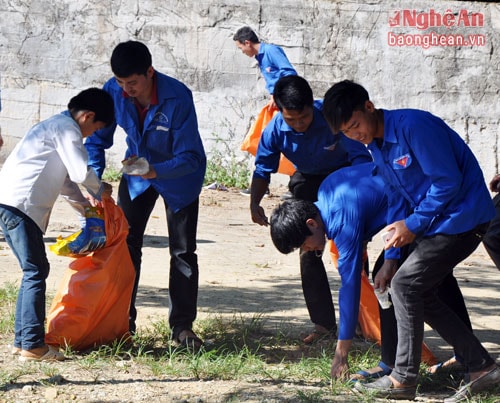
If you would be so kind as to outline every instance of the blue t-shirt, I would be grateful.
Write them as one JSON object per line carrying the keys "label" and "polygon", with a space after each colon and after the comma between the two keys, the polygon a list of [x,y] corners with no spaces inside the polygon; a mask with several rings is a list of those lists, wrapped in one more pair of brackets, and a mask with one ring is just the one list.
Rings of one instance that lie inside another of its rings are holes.
{"label": "blue t-shirt", "polygon": [[322,100],[317,100],[314,104],[313,111],[314,115],[313,120],[306,132],[299,133],[293,130],[284,120],[281,112],[276,114],[263,131],[256,155],[254,178],[262,178],[269,182],[271,174],[277,172],[280,160],[280,152],[293,163],[298,171],[305,174],[326,175],[344,166],[373,161],[364,144],[351,140],[342,134],[333,134],[322,113]]}
{"label": "blue t-shirt", "polygon": [[430,236],[438,233],[449,234],[459,234],[470,230],[480,224],[488,222],[496,213],[480,167],[473,153],[457,133],[450,128],[443,120],[425,111],[406,109],[400,110],[384,110],[384,139],[380,147],[375,140],[368,146],[377,167],[377,174],[381,176],[386,184],[388,197],[388,224],[404,219],[408,229],[418,236]]}
{"label": "blue t-shirt", "polygon": [[277,81],[282,77],[290,75],[298,75],[291,64],[282,48],[276,45],[260,42],[259,51],[255,57],[258,63],[266,83],[266,88],[272,96],[274,92],[274,88]]}
{"label": "blue t-shirt", "polygon": [[110,79],[104,86],[104,90],[108,92],[114,100],[116,120],[114,125],[96,132],[86,140],[85,145],[89,154],[89,164],[101,178],[105,165],[105,155],[104,150],[112,146],[116,125],[120,126],[126,133],[127,150],[125,156],[127,158],[134,155],[145,158],[155,169],[157,177],[153,179],[143,179],[139,176],[123,175],[127,181],[130,195],[133,200],[152,185],[175,212],[189,205],[199,196],[204,178],[206,167],[206,158],[201,138],[199,134],[197,119],[191,92],[184,84],[163,74],[156,72],[158,105],[150,105],[142,130],[138,114],[132,98],[124,97],[123,91],[118,85],[115,78]]}
{"label": "blue t-shirt", "polygon": [[327,237],[334,241],[339,253],[338,268],[341,279],[341,287],[339,291],[339,340],[353,340],[358,319],[360,298],[363,249],[364,242],[368,241],[386,225],[387,200],[384,190],[384,183],[381,178],[372,174],[374,167],[373,163],[366,163],[340,169],[329,175],[322,183],[318,191],[318,199],[315,204],[319,209]]}

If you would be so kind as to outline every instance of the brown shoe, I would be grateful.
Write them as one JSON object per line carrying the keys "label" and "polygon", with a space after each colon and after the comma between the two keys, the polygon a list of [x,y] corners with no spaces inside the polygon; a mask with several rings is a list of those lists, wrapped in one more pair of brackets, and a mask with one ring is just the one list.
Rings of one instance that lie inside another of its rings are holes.
{"label": "brown shoe", "polygon": [[59,349],[53,346],[49,345],[48,349],[45,353],[41,354],[34,353],[33,350],[22,350],[20,353],[19,360],[23,362],[30,361],[61,361],[65,360],[65,356],[59,350]]}
{"label": "brown shoe", "polygon": [[177,347],[183,348],[190,352],[195,353],[199,351],[202,347],[204,343],[191,329],[186,329],[181,331],[173,341]]}
{"label": "brown shoe", "polygon": [[325,328],[321,326],[317,325],[316,325],[314,330],[303,338],[302,340],[304,344],[309,345],[316,343],[323,340],[332,340],[336,339],[336,332],[334,331],[329,331]]}

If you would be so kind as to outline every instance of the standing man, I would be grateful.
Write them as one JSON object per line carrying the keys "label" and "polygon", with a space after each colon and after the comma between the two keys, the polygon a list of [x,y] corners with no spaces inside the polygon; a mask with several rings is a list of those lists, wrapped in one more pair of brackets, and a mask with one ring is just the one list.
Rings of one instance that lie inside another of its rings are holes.
{"label": "standing man", "polygon": [[276,83],[281,77],[292,75],[297,75],[297,73],[291,64],[282,48],[276,45],[265,43],[260,41],[254,31],[249,26],[244,26],[234,34],[233,39],[240,50],[249,57],[254,57],[257,61],[262,74],[266,83],[266,88],[270,95],[269,107],[277,108],[273,96]]}
{"label": "standing man", "polygon": [[[250,208],[252,221],[260,225],[268,225],[268,220],[260,203],[268,187],[271,173],[277,172],[281,153],[294,163],[297,170],[290,179],[289,189],[295,198],[316,202],[318,189],[321,183],[331,172],[346,166],[371,161],[371,157],[364,146],[347,138],[342,134],[334,135],[323,117],[321,101],[314,101],[312,89],[304,78],[297,76],[288,76],[280,79],[276,84],[274,91],[274,99],[280,112],[272,119],[263,132],[257,153],[251,188]],[[303,341],[309,344],[326,335],[335,337],[337,328],[331,292],[321,254],[310,251],[300,250],[300,263],[302,284],[305,300],[314,329]]]}
{"label": "standing man", "polygon": [[[261,42],[253,30],[249,26],[244,26],[237,31],[233,37],[237,47],[246,55],[256,59],[266,84],[266,88],[270,95],[270,100],[262,109],[247,135],[242,144],[241,150],[246,151],[255,156],[262,131],[274,115],[278,110],[274,98],[274,89],[277,81],[282,77],[293,75],[297,75],[297,73],[291,64],[282,48],[276,45]],[[289,175],[292,175],[295,169],[289,161],[282,157],[278,172]],[[249,194],[249,189],[241,193]]]}
{"label": "standing man", "polygon": [[116,45],[111,57],[111,66],[114,76],[103,87],[115,101],[116,122],[112,127],[99,131],[86,143],[90,163],[101,176],[105,166],[105,155],[104,150],[112,146],[116,125],[121,126],[126,133],[127,148],[125,158],[136,156],[147,160],[149,167],[146,172],[136,175],[123,174],[119,186],[118,203],[123,210],[129,223],[129,233],[127,241],[136,274],[130,309],[130,331],[135,333],[137,312],[135,304],[140,275],[143,239],[147,222],[159,196],[163,199],[166,211],[170,254],[169,294],[170,302],[169,322],[172,332],[172,340],[177,344],[196,351],[203,345],[191,328],[196,317],[199,273],[196,251],[196,239],[199,203],[199,198],[206,167],[206,158],[198,127],[195,109],[191,91],[180,82],[153,69],[151,53],[144,44],[136,41],[129,41]]}
{"label": "standing man", "polygon": [[23,273],[15,310],[15,330],[12,354],[19,355],[20,361],[40,361],[63,360],[64,356],[58,349],[45,343],[46,294],[46,281],[50,268],[45,249],[43,235],[47,228],[53,206],[60,193],[83,218],[85,207],[90,205],[77,184],[84,186],[92,198],[98,199],[111,196],[111,186],[103,183],[98,179],[93,169],[87,167],[87,153],[83,144],[83,138],[90,136],[95,131],[111,124],[114,119],[113,100],[104,90],[91,88],[81,92],[70,100],[67,110],[35,125],[28,132],[17,144],[7,159],[0,172],[0,225],[6,241],[18,260]]}
{"label": "standing man", "polygon": [[451,397],[444,400],[448,403],[466,401],[473,394],[492,387],[500,381],[500,370],[493,359],[466,325],[436,294],[437,287],[453,271],[454,267],[470,255],[478,246],[495,211],[477,160],[459,135],[440,119],[424,111],[407,109],[395,110],[376,109],[362,85],[346,80],[331,87],[325,95],[324,113],[333,130],[342,132],[347,136],[368,146],[379,174],[386,184],[388,197],[388,231],[394,231],[385,248],[402,247],[416,241],[416,246],[396,273],[387,272],[375,280],[374,287],[384,287],[390,282],[392,299],[397,320],[398,340],[396,364],[391,374],[371,383],[355,385],[357,390],[373,392],[374,396],[397,399],[414,399],[416,391],[425,321],[443,337],[463,360],[469,371],[469,382]]}

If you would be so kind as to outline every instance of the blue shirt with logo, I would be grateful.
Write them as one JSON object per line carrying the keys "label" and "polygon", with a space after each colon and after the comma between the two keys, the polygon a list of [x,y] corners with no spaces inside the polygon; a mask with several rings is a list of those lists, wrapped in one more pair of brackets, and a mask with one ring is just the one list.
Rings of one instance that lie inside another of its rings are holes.
{"label": "blue shirt with logo", "polygon": [[124,97],[123,92],[113,77],[103,87],[112,97],[115,104],[116,121],[112,126],[95,132],[85,143],[89,156],[89,165],[95,169],[100,178],[105,167],[105,150],[112,146],[116,125],[120,126],[126,133],[127,148],[125,158],[132,156],[144,157],[155,170],[158,176],[153,179],[143,179],[139,176],[125,175],[132,200],[152,185],[175,212],[189,205],[199,196],[203,182],[206,168],[206,156],[198,128],[197,118],[191,92],[184,84],[163,74],[156,72],[158,105],[151,105],[146,116],[142,130],[138,114],[132,98]]}
{"label": "blue shirt with logo", "polygon": [[266,88],[272,96],[274,92],[274,88],[277,81],[282,77],[290,75],[298,75],[291,64],[282,48],[276,45],[260,42],[259,51],[255,57],[258,63],[266,83]]}
{"label": "blue shirt with logo", "polygon": [[319,209],[327,237],[334,241],[339,253],[338,268],[341,279],[341,286],[339,292],[339,340],[353,340],[358,319],[360,298],[362,263],[364,243],[368,241],[386,225],[387,207],[387,200],[384,189],[384,183],[381,177],[373,175],[374,163],[366,163],[340,169],[329,175],[322,183],[318,191],[318,199],[315,204]]}
{"label": "blue shirt with logo", "polygon": [[468,146],[443,120],[425,111],[406,109],[399,110],[382,110],[384,114],[384,137],[381,145],[375,140],[368,146],[377,167],[377,173],[385,180],[388,197],[388,224],[404,219],[408,229],[418,236],[428,236],[440,233],[445,234],[459,234],[470,230],[480,224],[488,222],[496,213],[481,170],[477,160]]}
{"label": "blue shirt with logo", "polygon": [[285,121],[281,112],[276,114],[263,131],[256,155],[254,178],[261,178],[269,182],[271,174],[277,172],[280,160],[280,152],[287,157],[294,165],[299,172],[307,174],[326,175],[344,166],[366,162],[370,162],[372,158],[364,145],[348,138],[341,133],[333,134],[322,113],[322,100],[316,100],[314,104],[313,111],[314,115],[312,123],[306,131],[300,133],[293,130]]}

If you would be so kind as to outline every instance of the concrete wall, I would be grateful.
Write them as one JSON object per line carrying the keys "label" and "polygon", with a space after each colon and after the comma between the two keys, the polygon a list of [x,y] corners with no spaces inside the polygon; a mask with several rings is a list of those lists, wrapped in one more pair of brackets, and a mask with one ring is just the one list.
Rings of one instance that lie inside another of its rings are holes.
{"label": "concrete wall", "polygon": [[[281,45],[300,74],[309,80],[318,98],[335,82],[345,78],[356,80],[366,86],[376,106],[387,108],[410,107],[426,109],[442,117],[464,137],[477,156],[488,180],[498,170],[500,68],[500,6],[492,3],[460,1],[386,1],[282,0],[278,1],[240,0],[205,1],[201,0],[131,0],[124,1],[11,0],[0,3],[0,64],[3,105],[0,122],[7,145],[1,156],[35,123],[63,109],[70,97],[87,86],[101,86],[110,75],[109,60],[112,49],[118,42],[133,39],[145,42],[152,51],[154,68],[182,80],[193,90],[203,139],[208,152],[217,138],[237,149],[253,118],[268,98],[255,61],[241,54],[232,40],[233,33],[242,25],[251,25],[263,40]],[[464,34],[466,40],[485,40],[483,45],[474,44],[458,46],[390,46],[389,37],[407,41],[415,35],[448,35],[448,41]],[[123,139],[117,138],[110,156],[115,165],[123,155]],[[399,14],[399,26],[390,26],[389,20]]]}

